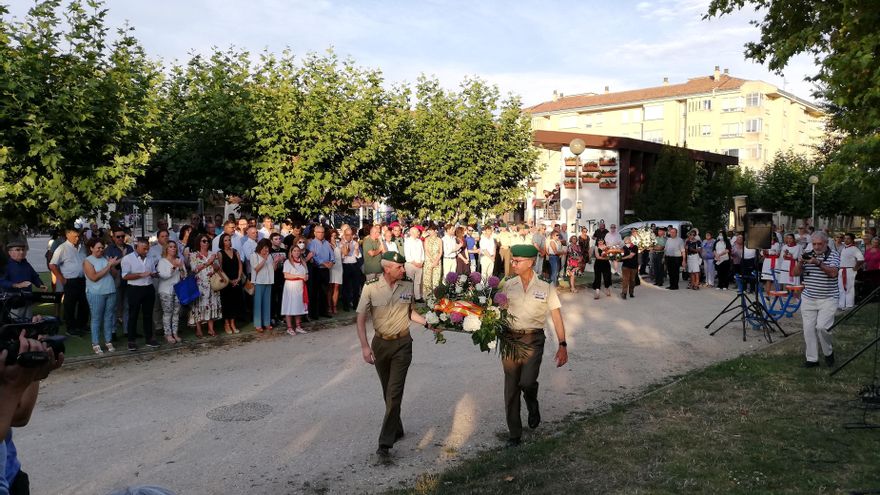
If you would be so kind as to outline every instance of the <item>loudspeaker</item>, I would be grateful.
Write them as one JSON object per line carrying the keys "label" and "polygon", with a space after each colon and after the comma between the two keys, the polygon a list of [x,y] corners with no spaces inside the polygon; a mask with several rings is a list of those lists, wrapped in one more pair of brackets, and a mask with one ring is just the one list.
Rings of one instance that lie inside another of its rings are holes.
{"label": "loudspeaker", "polygon": [[744,217],[747,213],[748,209],[747,204],[747,195],[733,196],[734,206],[734,230],[738,233],[743,233],[745,229]]}
{"label": "loudspeaker", "polygon": [[744,220],[745,226],[745,235],[744,239],[745,247],[751,249],[770,249],[772,244],[773,234],[773,213],[751,212],[745,214]]}

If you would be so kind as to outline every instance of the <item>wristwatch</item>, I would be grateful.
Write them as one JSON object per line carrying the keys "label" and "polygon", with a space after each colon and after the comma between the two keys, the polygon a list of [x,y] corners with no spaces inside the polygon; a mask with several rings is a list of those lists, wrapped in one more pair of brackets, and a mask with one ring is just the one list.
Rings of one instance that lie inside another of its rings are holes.
{"label": "wristwatch", "polygon": [[566,347],[567,349],[567,342],[563,340],[564,341],[561,341],[557,344],[561,347]]}

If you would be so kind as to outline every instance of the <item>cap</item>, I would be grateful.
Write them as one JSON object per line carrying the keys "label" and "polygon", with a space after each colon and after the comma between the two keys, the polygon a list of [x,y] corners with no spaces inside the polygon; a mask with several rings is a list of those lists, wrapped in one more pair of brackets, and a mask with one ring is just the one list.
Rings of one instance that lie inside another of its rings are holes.
{"label": "cap", "polygon": [[520,244],[511,246],[510,250],[512,256],[517,257],[532,258],[537,256],[538,252],[537,248],[532,245]]}
{"label": "cap", "polygon": [[397,252],[392,251],[388,251],[381,255],[381,259],[397,263],[401,263],[401,264],[405,263],[405,257]]}
{"label": "cap", "polygon": [[28,248],[27,243],[20,239],[15,239],[10,241],[9,241],[6,246],[7,251],[8,250],[14,248],[22,248],[26,249]]}

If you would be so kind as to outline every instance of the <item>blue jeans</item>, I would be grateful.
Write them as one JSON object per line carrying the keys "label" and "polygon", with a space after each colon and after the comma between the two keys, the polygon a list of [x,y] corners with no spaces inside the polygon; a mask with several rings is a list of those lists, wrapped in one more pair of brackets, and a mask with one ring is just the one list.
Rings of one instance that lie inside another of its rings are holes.
{"label": "blue jeans", "polygon": [[560,270],[560,264],[561,260],[560,256],[556,255],[549,255],[550,273],[551,285],[558,285],[558,278]]}
{"label": "blue jeans", "polygon": [[112,333],[115,326],[115,321],[116,301],[117,295],[115,292],[110,294],[97,294],[87,293],[86,295],[91,314],[91,337],[93,345],[99,345],[99,333],[103,322],[104,338],[104,342],[110,342]]}
{"label": "blue jeans", "polygon": [[255,328],[258,328],[271,325],[270,313],[271,305],[271,294],[272,284],[254,284],[255,289],[254,293],[253,314]]}

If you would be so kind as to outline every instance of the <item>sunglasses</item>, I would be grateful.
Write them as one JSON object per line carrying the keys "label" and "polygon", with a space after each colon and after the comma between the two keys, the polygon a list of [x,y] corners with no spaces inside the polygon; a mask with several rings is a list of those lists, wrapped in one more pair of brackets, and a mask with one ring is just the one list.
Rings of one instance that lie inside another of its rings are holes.
{"label": "sunglasses", "polygon": [[114,238],[118,239],[122,239],[126,236],[124,235],[115,235]]}
{"label": "sunglasses", "polygon": [[204,243],[208,243],[210,242],[206,239],[203,239],[199,242]]}

